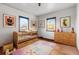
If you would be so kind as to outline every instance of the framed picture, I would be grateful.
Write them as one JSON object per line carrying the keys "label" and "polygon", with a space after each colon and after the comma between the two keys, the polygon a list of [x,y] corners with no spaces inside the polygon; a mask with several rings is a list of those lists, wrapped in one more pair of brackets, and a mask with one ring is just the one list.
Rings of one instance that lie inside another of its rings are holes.
{"label": "framed picture", "polygon": [[19,31],[28,31],[29,29],[29,18],[28,17],[20,16],[19,17]]}
{"label": "framed picture", "polygon": [[11,15],[4,14],[4,27],[15,27],[15,22],[16,24],[15,20],[15,16]]}
{"label": "framed picture", "polygon": [[31,26],[36,26],[36,21],[35,20],[31,20]]}
{"label": "framed picture", "polygon": [[38,20],[38,27],[40,28],[44,28],[45,26],[45,20]]}
{"label": "framed picture", "polygon": [[51,31],[55,32],[56,28],[56,17],[51,17],[53,18],[47,18],[46,21],[46,31]]}
{"label": "framed picture", "polygon": [[30,30],[32,31],[35,31],[37,27],[37,25],[36,20],[31,20],[31,24],[30,22],[31,26]]}
{"label": "framed picture", "polygon": [[61,27],[64,28],[70,27],[71,23],[71,17],[69,16],[65,16],[67,17],[61,17]]}

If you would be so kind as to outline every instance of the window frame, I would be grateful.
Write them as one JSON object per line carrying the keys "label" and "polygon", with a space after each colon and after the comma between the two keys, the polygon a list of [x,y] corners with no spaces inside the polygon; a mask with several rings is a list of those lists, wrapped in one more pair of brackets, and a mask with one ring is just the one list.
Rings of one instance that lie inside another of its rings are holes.
{"label": "window frame", "polygon": [[[49,17],[51,18],[47,18],[46,21],[46,31],[50,32],[55,32],[56,30],[56,17]],[[54,26],[55,24],[55,28],[54,31],[52,30],[50,30],[47,28],[48,24],[47,26],[48,20],[52,20],[53,18],[55,22]]]}
{"label": "window frame", "polygon": [[28,19],[28,29],[26,30],[29,30],[29,18],[28,17],[20,16],[19,17],[19,32],[21,32],[20,27],[20,21],[21,19],[20,18]]}

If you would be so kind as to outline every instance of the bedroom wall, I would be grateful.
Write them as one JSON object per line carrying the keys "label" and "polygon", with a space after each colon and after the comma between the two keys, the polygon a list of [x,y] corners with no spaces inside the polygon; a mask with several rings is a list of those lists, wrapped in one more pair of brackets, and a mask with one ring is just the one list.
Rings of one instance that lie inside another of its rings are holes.
{"label": "bedroom wall", "polygon": [[[29,17],[30,21],[29,20],[30,24],[29,22],[29,27],[31,30],[31,20],[32,20],[36,21],[36,17],[34,15],[27,13],[21,11],[17,9],[9,7],[3,4],[0,4],[0,45],[1,47],[4,43],[11,42],[13,38],[13,31],[19,31],[19,26],[18,28],[19,24],[19,21],[18,16],[24,16]],[[14,28],[5,28],[3,25],[4,21],[3,23],[4,20],[3,19],[3,14],[7,14],[16,16],[16,27]]]}
{"label": "bedroom wall", "polygon": [[[60,17],[71,16],[71,27],[67,28],[63,28],[63,31],[66,32],[70,32],[72,27],[76,28],[75,27],[75,23],[76,17],[76,6],[74,6],[72,7],[58,11],[54,12],[53,14],[53,12],[45,15],[38,16],[38,20],[46,20],[46,18],[55,17],[56,17],[56,30],[59,29],[61,30],[60,23]],[[42,37],[50,39],[54,39],[54,32],[50,32],[46,31],[46,28],[38,28],[38,33],[39,37]]]}
{"label": "bedroom wall", "polygon": [[79,4],[77,4],[77,11],[76,9],[77,13],[76,15],[77,15],[76,27],[77,38],[76,43],[77,41],[77,47],[79,51]]}

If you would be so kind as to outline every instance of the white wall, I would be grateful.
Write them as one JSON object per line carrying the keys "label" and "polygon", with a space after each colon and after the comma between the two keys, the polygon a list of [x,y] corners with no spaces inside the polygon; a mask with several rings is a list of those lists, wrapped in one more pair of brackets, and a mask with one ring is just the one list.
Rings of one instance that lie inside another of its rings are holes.
{"label": "white wall", "polygon": [[[13,32],[14,31],[18,31],[19,29],[18,25],[19,27],[19,21],[18,16],[24,16],[29,17],[30,20],[36,20],[36,17],[30,14],[20,11],[20,10],[9,7],[2,4],[0,4],[0,45],[1,47],[4,43],[11,42],[13,38],[12,39],[13,35],[12,36]],[[14,28],[5,28],[3,25],[3,14],[7,14],[16,16],[16,27]],[[30,29],[31,27],[31,21],[30,23]]]}
{"label": "white wall", "polygon": [[[63,28],[64,31],[67,32],[65,31],[70,31],[73,26],[75,29],[75,25],[76,15],[76,6],[73,6],[73,7],[65,9],[52,13],[50,13],[46,15],[38,16],[38,19],[41,20],[46,20],[46,18],[55,17],[56,17],[56,29],[60,29],[61,31],[60,22],[60,17],[71,16],[71,27],[69,28]],[[38,28],[38,35],[45,38],[54,39],[54,32],[47,32],[45,28]]]}
{"label": "white wall", "polygon": [[[37,21],[37,19],[34,15],[26,13],[16,9],[6,6],[2,4],[0,4],[0,46],[1,46],[6,42],[11,42],[13,37],[12,33],[13,35],[13,31],[18,31],[19,29],[18,25],[19,27],[19,23],[18,20],[19,22],[18,16],[25,16],[30,18],[30,20],[33,20]],[[77,8],[74,7],[70,8],[62,10],[52,13],[50,13],[46,15],[39,16],[38,19],[45,20],[46,20],[46,18],[52,17],[56,17],[56,27],[59,28],[60,28],[60,17],[69,16],[71,16],[71,27],[74,27],[75,29],[75,25],[76,13],[76,9]],[[4,22],[3,18],[3,14],[8,14],[16,16],[16,27],[14,28],[5,28],[3,25],[3,20]],[[46,32],[45,28],[38,28],[38,32],[39,36],[46,37],[44,38],[54,39],[54,32]],[[30,29],[31,27],[31,21],[30,23]],[[38,25],[38,22],[37,23]]]}
{"label": "white wall", "polygon": [[78,50],[79,48],[79,4],[77,4],[77,11],[76,9],[77,13],[77,16],[76,27],[77,39],[77,41],[76,39]]}

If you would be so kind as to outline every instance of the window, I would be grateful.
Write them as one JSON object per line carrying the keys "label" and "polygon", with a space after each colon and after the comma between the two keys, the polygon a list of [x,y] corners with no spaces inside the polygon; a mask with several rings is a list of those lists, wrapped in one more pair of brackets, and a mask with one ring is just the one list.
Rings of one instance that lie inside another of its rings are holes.
{"label": "window", "polygon": [[19,23],[20,31],[28,31],[29,29],[29,18],[21,16],[19,16],[19,20],[20,22]]}
{"label": "window", "polygon": [[55,32],[56,28],[56,17],[51,17],[53,18],[47,18],[46,21],[46,31],[51,31]]}

